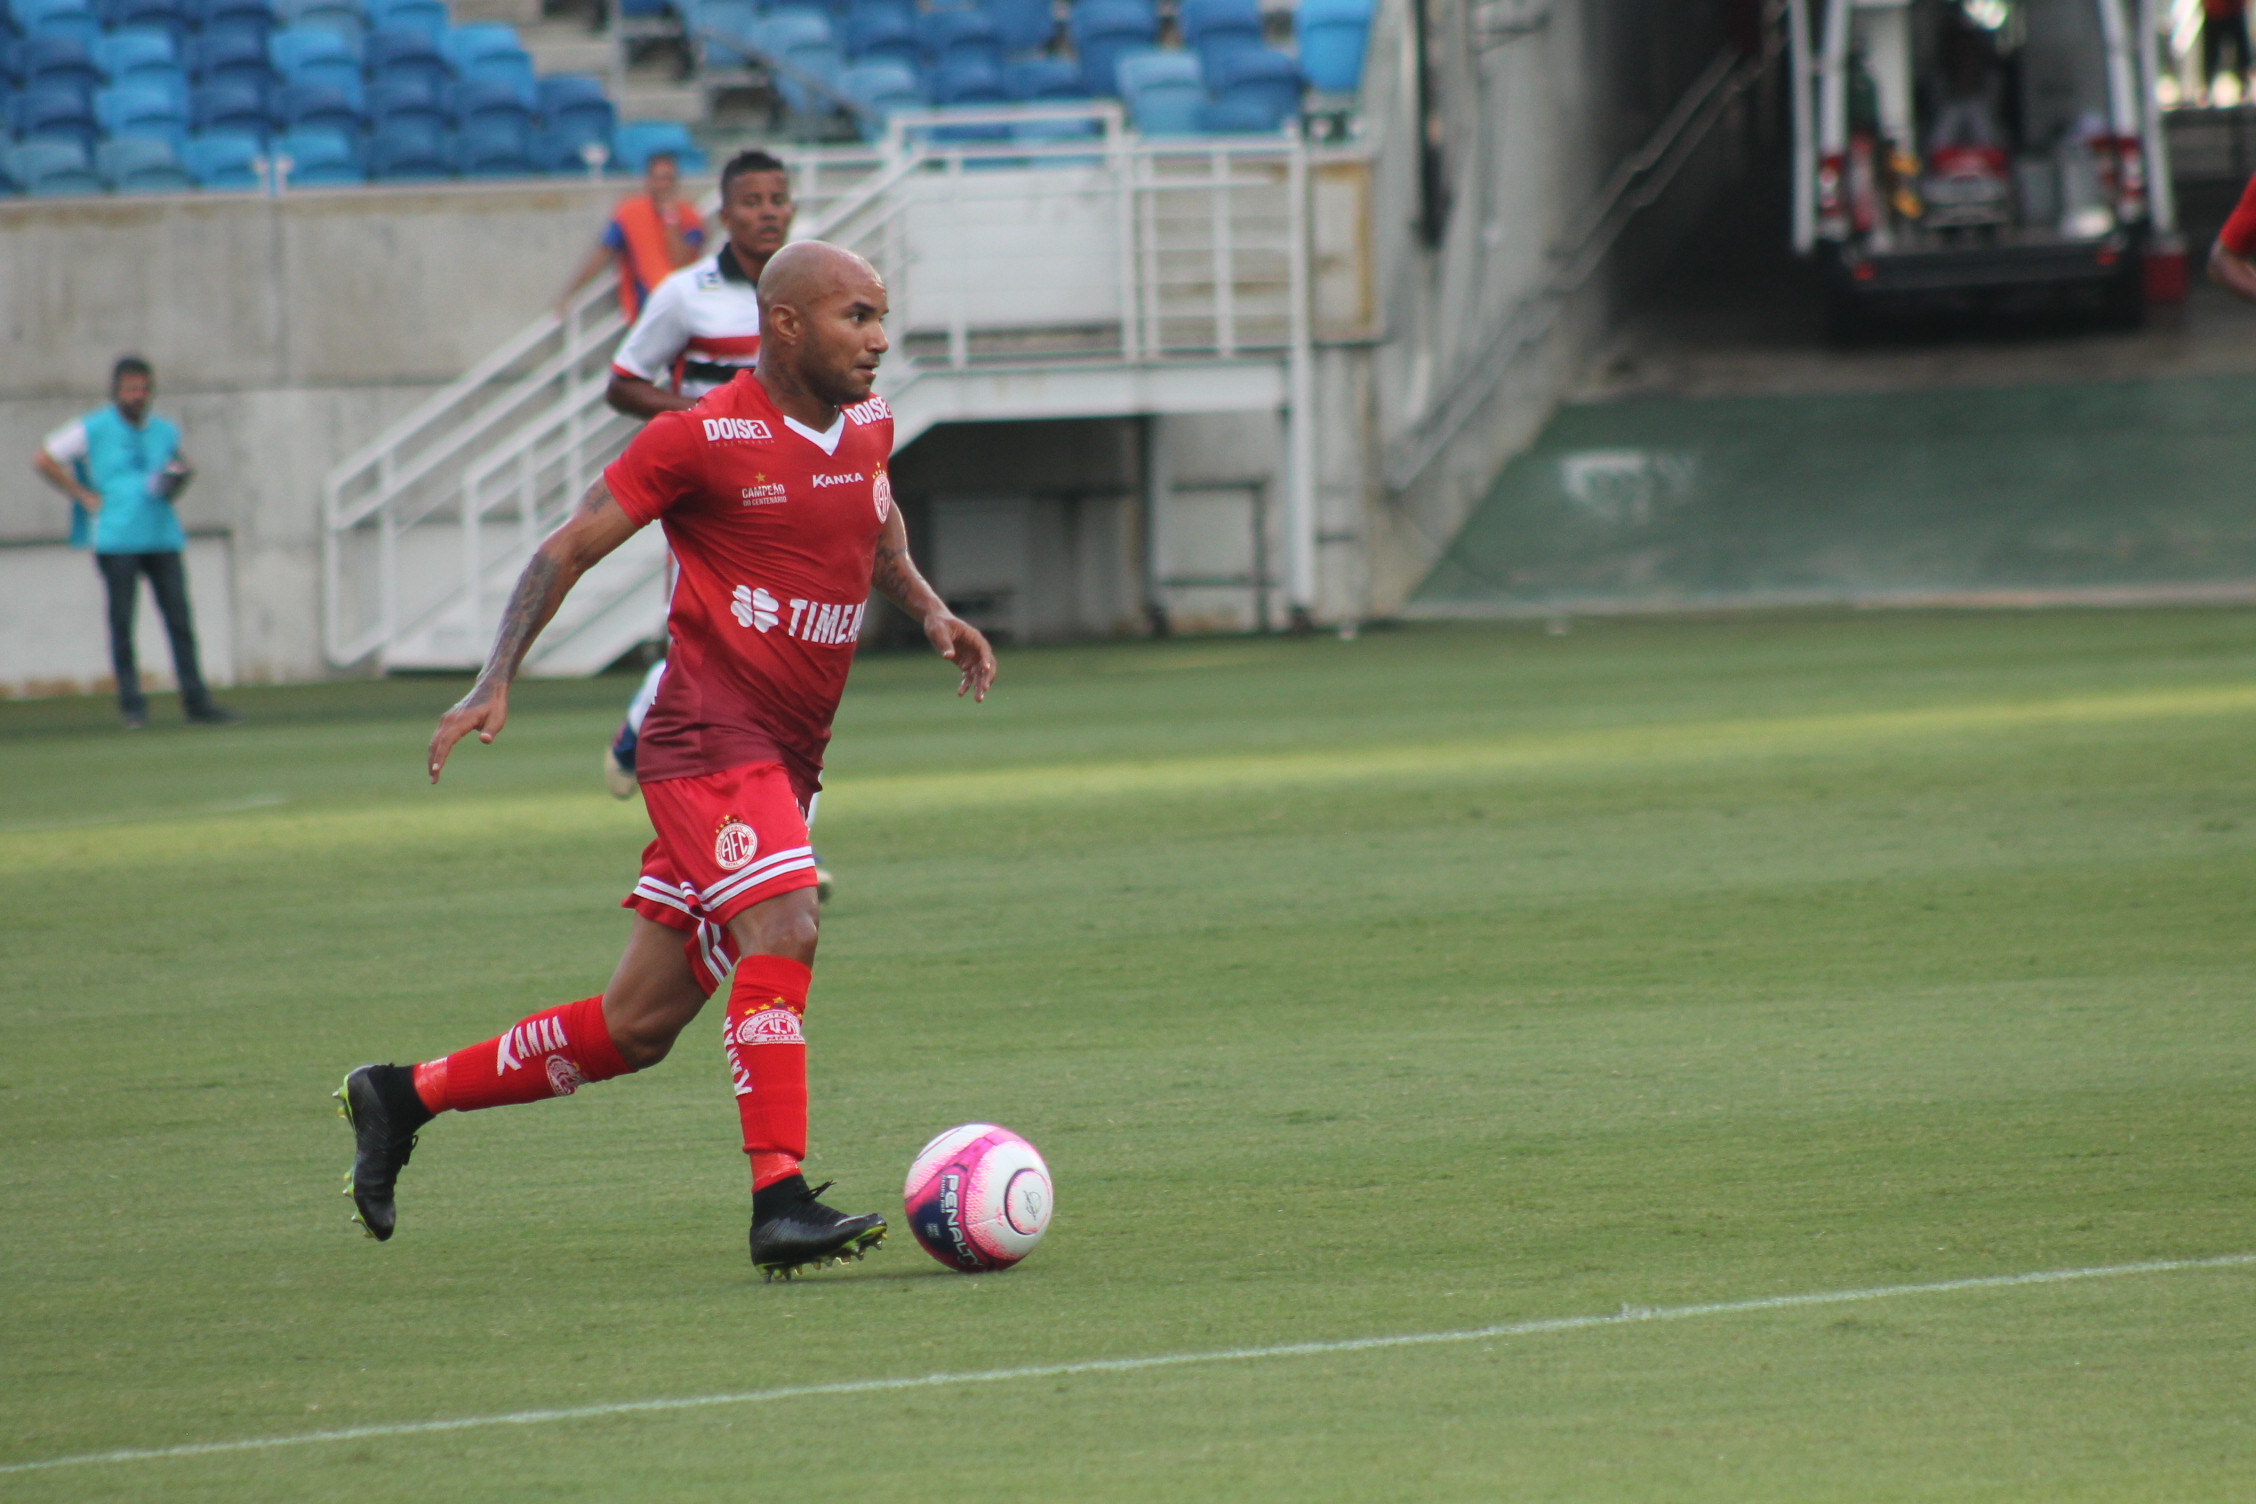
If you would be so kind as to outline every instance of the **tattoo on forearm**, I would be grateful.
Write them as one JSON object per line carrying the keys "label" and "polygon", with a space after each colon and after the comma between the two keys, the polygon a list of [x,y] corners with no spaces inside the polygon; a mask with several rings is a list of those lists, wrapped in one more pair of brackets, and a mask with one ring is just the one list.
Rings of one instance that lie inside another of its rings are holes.
{"label": "tattoo on forearm", "polygon": [[905,549],[880,540],[876,549],[873,566],[873,584],[884,595],[906,609],[914,611],[917,607],[916,596],[929,592],[929,587],[909,559]]}
{"label": "tattoo on forearm", "polygon": [[513,679],[532,638],[552,610],[551,593],[560,572],[556,561],[543,552],[536,552],[518,581],[504,610],[497,636],[487,664],[473,693]]}

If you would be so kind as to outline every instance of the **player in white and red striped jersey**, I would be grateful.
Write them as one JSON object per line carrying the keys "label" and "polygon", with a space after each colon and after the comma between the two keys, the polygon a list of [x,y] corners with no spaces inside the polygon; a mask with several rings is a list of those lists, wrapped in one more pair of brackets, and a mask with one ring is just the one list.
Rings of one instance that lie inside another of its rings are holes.
{"label": "player in white and red striped jersey", "polygon": [[914,567],[888,478],[892,415],[870,392],[885,341],[885,286],[864,260],[836,247],[809,241],[778,252],[762,279],[763,344],[758,364],[689,410],[656,417],[534,556],[515,588],[485,670],[469,694],[442,718],[428,757],[433,782],[463,736],[491,742],[506,722],[508,685],[532,640],[579,576],[649,521],[662,521],[681,568],[669,611],[674,663],[646,720],[638,770],[655,834],[628,905],[637,914],[626,951],[604,994],[530,1016],[496,1038],[412,1068],[381,1064],[353,1070],[339,1093],[357,1138],[350,1193],[370,1235],[388,1239],[396,1223],[394,1184],[422,1126],[438,1113],[534,1101],[655,1064],[724,981],[731,990],[725,1038],[753,1180],[752,1260],[770,1276],[861,1253],[885,1235],[883,1216],[847,1217],[822,1204],[803,1178],[807,1115],[804,1016],[819,923],[806,818],[872,586],[921,622],[932,645],[961,669],[959,691],[983,699],[994,677],[994,656],[983,635],[951,613]]}

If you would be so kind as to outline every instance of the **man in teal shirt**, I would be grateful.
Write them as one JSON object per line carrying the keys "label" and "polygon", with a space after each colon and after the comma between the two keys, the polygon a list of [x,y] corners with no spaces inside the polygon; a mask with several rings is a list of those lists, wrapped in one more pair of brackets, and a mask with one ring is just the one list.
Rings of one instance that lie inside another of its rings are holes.
{"label": "man in teal shirt", "polygon": [[180,454],[177,426],[150,411],[154,373],[144,360],[126,355],[113,368],[112,403],[70,423],[47,438],[34,466],[73,502],[72,544],[92,547],[107,593],[111,651],[122,719],[129,730],[146,725],[146,701],[140,684],[134,641],[138,578],[146,573],[167,630],[185,714],[192,723],[219,724],[238,718],[212,701],[200,671],[183,564],[186,539],[172,503],[191,472]]}

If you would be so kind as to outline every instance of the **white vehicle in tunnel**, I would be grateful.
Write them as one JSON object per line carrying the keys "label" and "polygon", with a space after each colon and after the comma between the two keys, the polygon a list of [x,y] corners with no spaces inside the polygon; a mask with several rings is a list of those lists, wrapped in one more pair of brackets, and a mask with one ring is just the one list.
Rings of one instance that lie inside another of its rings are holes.
{"label": "white vehicle in tunnel", "polygon": [[1794,232],[1796,250],[1816,261],[1837,330],[1859,327],[1878,312],[1921,304],[2079,300],[2125,322],[2137,319],[2145,301],[2145,260],[2156,239],[2174,230],[2154,84],[2157,68],[2150,0],[1788,0],[1795,159]]}

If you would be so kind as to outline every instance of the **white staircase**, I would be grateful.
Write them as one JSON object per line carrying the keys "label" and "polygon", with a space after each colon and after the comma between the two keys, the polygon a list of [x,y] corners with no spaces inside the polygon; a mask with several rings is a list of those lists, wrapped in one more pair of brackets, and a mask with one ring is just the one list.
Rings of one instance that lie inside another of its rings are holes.
{"label": "white staircase", "polygon": [[[1144,139],[1128,133],[1114,104],[896,117],[876,147],[810,152],[793,162],[801,235],[851,246],[888,278],[894,346],[878,385],[895,412],[897,447],[946,421],[1288,409],[1285,584],[1296,603],[1312,593],[1314,557],[1308,247],[1308,145],[1294,137]],[[340,667],[373,659],[383,669],[459,669],[481,664],[509,591],[536,543],[562,518],[637,427],[604,405],[610,355],[622,333],[607,280],[585,291],[563,319],[544,316],[333,471],[325,484],[325,650]],[[525,671],[552,676],[593,674],[663,629],[664,548],[658,529],[648,529],[583,579],[536,645]]]}

